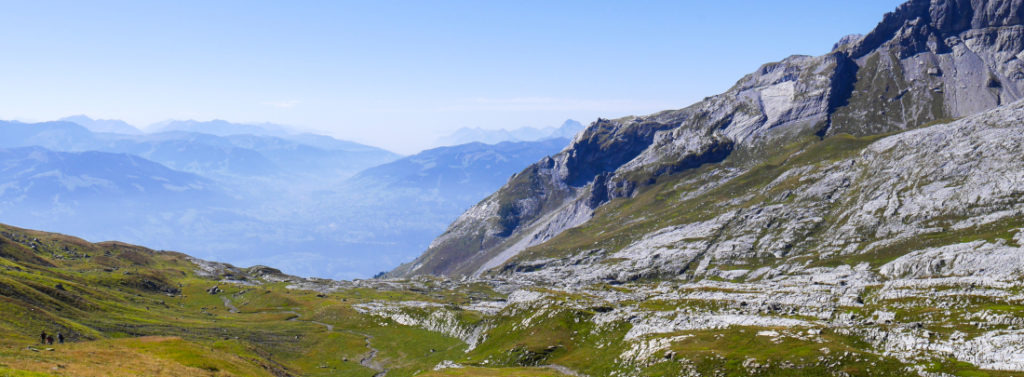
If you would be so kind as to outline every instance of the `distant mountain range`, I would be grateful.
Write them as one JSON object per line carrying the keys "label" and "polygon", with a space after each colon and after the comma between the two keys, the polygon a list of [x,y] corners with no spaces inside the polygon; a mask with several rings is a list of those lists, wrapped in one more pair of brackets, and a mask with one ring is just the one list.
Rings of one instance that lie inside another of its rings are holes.
{"label": "distant mountain range", "polygon": [[537,141],[552,138],[561,138],[572,139],[576,134],[584,129],[583,124],[569,118],[559,127],[549,127],[543,128],[525,127],[511,130],[499,129],[465,128],[459,129],[450,135],[437,139],[437,145],[458,145],[475,142],[494,144],[507,141]]}
{"label": "distant mountain range", "polygon": [[84,115],[76,115],[59,119],[62,121],[71,122],[82,126],[94,132],[111,133],[115,133],[133,135],[142,134],[141,130],[121,120],[97,119],[93,119]]}
{"label": "distant mountain range", "polygon": [[170,120],[157,123],[148,127],[148,131],[155,133],[174,131],[182,131],[196,133],[201,133],[219,136],[242,135],[274,136],[281,137],[298,133],[289,127],[272,123],[244,124],[234,123],[223,120],[216,119],[209,121],[183,120]]}
{"label": "distant mountain range", "polygon": [[[175,169],[208,176],[263,176],[276,174],[342,178],[349,176],[363,169],[396,159],[398,155],[382,149],[320,135],[297,134],[280,137],[248,134],[218,135],[187,131],[170,131],[147,134],[123,134],[94,132],[82,125],[67,120],[32,124],[13,122],[0,122],[0,147],[40,146],[55,151],[98,151],[138,155]],[[224,129],[244,130],[247,126],[228,124]]]}
{"label": "distant mountain range", "polygon": [[365,277],[408,260],[426,247],[457,215],[502,185],[510,175],[538,159],[562,150],[570,141],[561,137],[532,142],[476,143],[434,149],[403,158],[383,149],[320,135],[296,132],[283,126],[268,124],[246,125],[220,121],[166,121],[153,133],[144,133],[124,122],[76,116],[57,121],[32,124],[0,121],[0,222],[73,234],[95,241],[115,239],[242,264],[271,264],[300,275],[345,278]]}
{"label": "distant mountain range", "polygon": [[11,223],[63,231],[97,240],[127,239],[148,241],[160,247],[176,246],[175,240],[194,240],[194,230],[214,218],[224,219],[240,217],[234,214],[213,216],[216,208],[239,208],[242,203],[214,181],[194,174],[173,170],[161,164],[128,154],[99,152],[57,152],[38,147],[0,149],[0,218]]}
{"label": "distant mountain range", "polygon": [[0,201],[7,204],[38,200],[57,203],[63,200],[97,199],[102,200],[134,198],[146,196],[172,197],[176,199],[193,198],[209,194],[214,184],[209,180],[196,175],[173,170],[159,164],[133,155],[98,152],[55,152],[39,147],[0,149]]}
{"label": "distant mountain range", "polygon": [[[432,149],[363,171],[330,190],[316,193],[315,201],[293,202],[296,206],[303,202],[306,207],[291,207],[299,216],[309,220],[308,228],[316,230],[317,238],[330,239],[348,254],[361,255],[360,268],[375,268],[380,271],[408,260],[427,247],[432,239],[443,232],[447,225],[461,213],[499,187],[514,173],[535,160],[558,152],[568,145],[569,139],[559,138],[532,142],[506,142],[493,145],[478,143]],[[326,270],[324,266],[343,271],[353,267],[341,265],[330,253],[310,253],[306,249],[275,256],[269,263],[285,270],[301,274],[315,275]]]}

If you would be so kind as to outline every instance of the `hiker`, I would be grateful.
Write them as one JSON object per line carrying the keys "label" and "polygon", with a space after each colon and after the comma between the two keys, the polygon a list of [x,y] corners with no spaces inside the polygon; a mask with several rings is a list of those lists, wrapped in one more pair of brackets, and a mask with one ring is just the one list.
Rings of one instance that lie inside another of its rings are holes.
{"label": "hiker", "polygon": [[63,344],[65,339],[65,337],[61,334],[63,333],[58,333],[57,335],[59,344]]}
{"label": "hiker", "polygon": [[48,335],[46,338],[46,343],[49,345],[53,345],[54,341],[54,340],[52,335]]}
{"label": "hiker", "polygon": [[41,342],[42,344],[46,344],[46,341],[47,335],[44,330],[41,334],[41,338],[40,336]]}

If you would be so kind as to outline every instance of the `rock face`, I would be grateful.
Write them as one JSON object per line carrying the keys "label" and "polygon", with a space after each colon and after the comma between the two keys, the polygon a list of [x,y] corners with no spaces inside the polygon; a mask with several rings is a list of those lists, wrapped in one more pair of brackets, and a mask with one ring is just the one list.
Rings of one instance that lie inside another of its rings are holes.
{"label": "rock face", "polygon": [[[683,109],[612,120],[600,119],[576,136],[569,148],[550,158],[546,158],[513,177],[506,186],[466,212],[416,260],[393,271],[390,276],[435,275],[478,275],[493,269],[518,272],[554,265],[540,256],[557,248],[558,264],[573,263],[597,279],[619,279],[598,273],[605,267],[592,264],[635,249],[652,250],[662,238],[671,245],[681,235],[702,231],[729,243],[672,247],[675,255],[650,254],[646,263],[659,266],[657,276],[705,273],[712,256],[734,255],[736,260],[793,254],[795,248],[825,245],[822,255],[855,253],[843,248],[860,239],[895,243],[940,225],[921,223],[909,226],[896,220],[903,210],[952,211],[964,216],[983,214],[997,207],[942,190],[965,171],[926,171],[911,167],[890,175],[867,174],[903,161],[934,165],[934,161],[906,155],[916,148],[935,153],[930,158],[966,147],[952,142],[983,122],[959,123],[947,134],[937,129],[873,144],[862,158],[843,159],[832,166],[802,166],[806,171],[791,170],[775,184],[810,178],[801,195],[821,201],[837,201],[840,193],[848,204],[868,207],[816,206],[795,217],[786,217],[801,210],[782,203],[732,211],[710,210],[700,220],[683,224],[666,214],[656,222],[663,226],[645,230],[646,237],[620,237],[613,247],[590,247],[572,239],[598,238],[616,228],[594,225],[617,221],[621,228],[630,221],[651,220],[651,216],[616,217],[608,203],[639,203],[638,195],[676,180],[705,186],[660,204],[677,212],[694,212],[699,206],[684,199],[700,196],[699,191],[742,184],[731,179],[759,172],[767,164],[794,167],[785,157],[792,146],[798,150],[819,150],[841,139],[856,144],[875,135],[893,133],[967,116],[1016,101],[1024,95],[1024,64],[1019,57],[1024,49],[1024,2],[1013,0],[996,1],[912,0],[886,16],[870,34],[843,38],[831,53],[819,57],[795,56],[764,66],[737,82],[730,90]],[[878,185],[906,180],[905,174],[917,174],[928,190],[919,200],[950,200],[907,207],[884,200]],[[830,246],[812,235],[824,228],[836,231],[840,241]],[[1000,194],[1013,194],[1008,187],[977,182],[977,196],[996,186],[1008,189]],[[784,229],[770,232],[755,231],[756,227],[780,227],[773,219],[788,219]],[[619,270],[634,279],[639,269]],[[750,216],[773,213],[754,223]],[[1000,113],[992,116],[1013,118],[1012,114]],[[893,217],[876,218],[888,210]],[[977,158],[963,154],[944,157]],[[823,139],[818,147],[808,140]],[[849,221],[835,222],[832,215]]]}
{"label": "rock face", "polygon": [[[932,126],[877,140],[843,158],[804,164],[794,162],[788,170],[776,172],[755,184],[746,179],[750,174],[708,180],[693,178],[697,186],[748,184],[705,212],[657,229],[667,216],[660,212],[641,211],[653,219],[634,220],[634,212],[619,213],[639,225],[616,236],[630,240],[625,244],[596,236],[589,249],[559,253],[521,255],[503,268],[502,275],[554,284],[619,283],[654,277],[753,279],[796,273],[818,265],[859,260],[882,264],[887,258],[900,257],[880,270],[879,275],[892,278],[943,276],[982,276],[1006,278],[1024,275],[1024,261],[1017,246],[1007,246],[1024,212],[1024,100],[951,123]],[[967,244],[960,241],[986,233],[1001,234],[1003,246],[980,240]],[[715,199],[710,193],[686,192],[695,198],[681,203],[709,202]],[[619,224],[612,224],[597,229],[612,233]]]}

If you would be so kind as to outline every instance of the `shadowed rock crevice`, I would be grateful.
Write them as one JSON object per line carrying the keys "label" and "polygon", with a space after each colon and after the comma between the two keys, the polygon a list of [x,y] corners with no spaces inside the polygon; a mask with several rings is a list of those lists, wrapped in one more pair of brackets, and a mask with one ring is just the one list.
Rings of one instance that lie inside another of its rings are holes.
{"label": "shadowed rock crevice", "polygon": [[829,92],[828,107],[828,118],[825,125],[816,134],[819,138],[823,138],[827,135],[832,123],[832,116],[837,109],[848,105],[857,81],[857,74],[860,66],[845,53],[839,52],[833,54],[836,62],[836,67],[831,82],[831,87]]}

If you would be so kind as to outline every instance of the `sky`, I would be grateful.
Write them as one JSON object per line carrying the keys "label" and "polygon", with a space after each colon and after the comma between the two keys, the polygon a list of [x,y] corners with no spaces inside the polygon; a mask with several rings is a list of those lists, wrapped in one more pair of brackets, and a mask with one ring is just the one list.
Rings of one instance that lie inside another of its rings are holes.
{"label": "sky", "polygon": [[761,65],[794,54],[821,55],[844,35],[869,32],[900,0],[662,1],[230,1],[3,1],[0,16],[0,120],[43,121],[78,114],[107,119],[121,119],[141,127],[168,119],[184,119],[279,123],[410,154],[431,146],[440,137],[462,127],[507,128],[556,126],[570,118],[583,122],[684,107],[707,96],[718,94]]}

